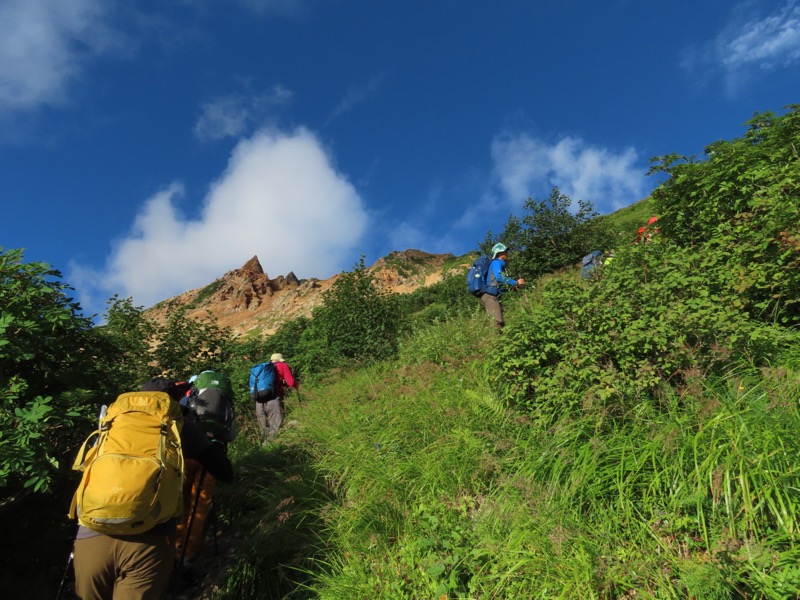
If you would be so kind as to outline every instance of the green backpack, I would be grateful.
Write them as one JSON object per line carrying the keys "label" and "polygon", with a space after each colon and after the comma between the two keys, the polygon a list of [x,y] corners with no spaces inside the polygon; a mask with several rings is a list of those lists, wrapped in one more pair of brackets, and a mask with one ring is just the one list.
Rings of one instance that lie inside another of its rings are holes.
{"label": "green backpack", "polygon": [[194,388],[200,393],[207,389],[219,389],[224,395],[233,397],[233,391],[231,381],[229,377],[223,374],[211,370],[207,370],[200,373],[192,383]]}
{"label": "green backpack", "polygon": [[232,385],[229,376],[208,370],[201,373],[193,380],[191,392],[187,398],[185,404],[195,415],[200,426],[213,438],[224,442],[232,442],[236,436],[234,401]]}

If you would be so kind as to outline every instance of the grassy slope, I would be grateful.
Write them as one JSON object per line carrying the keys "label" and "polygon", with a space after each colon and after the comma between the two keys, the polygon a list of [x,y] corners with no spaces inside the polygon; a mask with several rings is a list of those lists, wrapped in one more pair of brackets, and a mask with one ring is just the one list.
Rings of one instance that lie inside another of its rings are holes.
{"label": "grassy slope", "polygon": [[[595,414],[557,419],[544,427],[502,403],[483,360],[502,339],[492,332],[478,307],[474,315],[421,329],[403,344],[399,358],[389,363],[338,373],[303,389],[303,402],[290,401],[289,426],[275,446],[263,450],[246,441],[255,437],[249,422],[233,452],[244,484],[220,492],[220,503],[242,540],[217,598],[594,598],[645,597],[704,598],[797,597],[800,591],[796,534],[799,430],[800,353],[783,357],[768,369],[733,365],[727,375],[712,381],[699,377],[677,391],[665,389],[657,408],[643,401],[629,419],[610,426]],[[509,323],[538,308],[536,285],[509,307]],[[618,230],[632,232],[650,212],[644,203],[625,211]],[[547,277],[577,277],[573,271]]]}
{"label": "grassy slope", "polygon": [[[719,382],[698,381],[694,389],[666,399],[673,407],[610,433],[592,419],[565,419],[544,430],[499,402],[489,383],[483,359],[499,341],[480,314],[429,328],[406,342],[398,361],[341,374],[303,391],[303,404],[292,403],[290,417],[299,424],[286,430],[276,448],[251,451],[244,463],[290,459],[264,484],[251,485],[244,501],[240,489],[221,501],[269,508],[241,514],[251,550],[233,570],[223,597],[360,598],[613,598],[626,596],[720,598],[746,597],[755,590],[770,590],[778,597],[791,597],[798,590],[797,550],[756,523],[770,502],[792,529],[797,508],[785,484],[796,479],[797,429],[797,360],[762,372],[741,368]],[[746,514],[725,515],[727,504]]]}
{"label": "grassy slope", "polygon": [[634,234],[637,229],[645,224],[650,217],[653,216],[653,209],[651,200],[648,197],[640,201],[619,210],[609,215],[605,215],[600,219],[607,219],[611,224],[615,231],[630,234]]}

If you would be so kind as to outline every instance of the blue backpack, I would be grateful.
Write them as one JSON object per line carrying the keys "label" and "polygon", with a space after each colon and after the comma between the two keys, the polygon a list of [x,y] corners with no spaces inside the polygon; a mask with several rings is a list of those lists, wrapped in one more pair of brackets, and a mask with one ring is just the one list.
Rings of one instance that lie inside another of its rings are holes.
{"label": "blue backpack", "polygon": [[602,251],[596,250],[583,257],[582,262],[581,277],[585,279],[590,279],[599,264],[599,260],[602,255]]}
{"label": "blue backpack", "polygon": [[468,292],[473,295],[478,297],[486,292],[488,284],[488,275],[489,267],[492,261],[488,256],[482,256],[477,258],[468,272],[466,278]]}
{"label": "blue backpack", "polygon": [[250,395],[254,400],[262,402],[274,399],[278,397],[278,374],[274,364],[271,362],[264,362],[251,367],[249,379]]}

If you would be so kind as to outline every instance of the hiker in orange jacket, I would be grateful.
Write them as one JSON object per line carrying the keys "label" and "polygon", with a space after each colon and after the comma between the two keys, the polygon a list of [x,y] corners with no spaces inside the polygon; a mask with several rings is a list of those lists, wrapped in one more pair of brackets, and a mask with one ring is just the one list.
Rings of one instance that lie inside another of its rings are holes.
{"label": "hiker in orange jacket", "polygon": [[633,243],[637,244],[641,242],[647,243],[651,241],[653,235],[658,234],[659,230],[656,224],[658,220],[658,216],[652,216],[648,221],[646,225],[639,228]]}

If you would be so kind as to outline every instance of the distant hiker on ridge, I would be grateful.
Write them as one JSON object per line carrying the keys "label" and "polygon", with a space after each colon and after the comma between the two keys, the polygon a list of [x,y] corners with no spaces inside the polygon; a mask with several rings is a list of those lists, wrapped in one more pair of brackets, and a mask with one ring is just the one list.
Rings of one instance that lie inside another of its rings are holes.
{"label": "distant hiker on ridge", "polygon": [[485,292],[480,297],[487,313],[492,317],[495,327],[500,331],[504,326],[503,309],[499,297],[509,288],[516,288],[525,284],[524,279],[513,279],[507,275],[505,269],[508,250],[504,244],[498,243],[492,247],[492,260],[489,266],[487,280],[487,286]]}
{"label": "distant hiker on ridge", "polygon": [[651,216],[646,225],[639,228],[633,243],[638,244],[642,242],[645,243],[649,243],[654,235],[659,233],[659,229],[657,223],[659,216]]}

